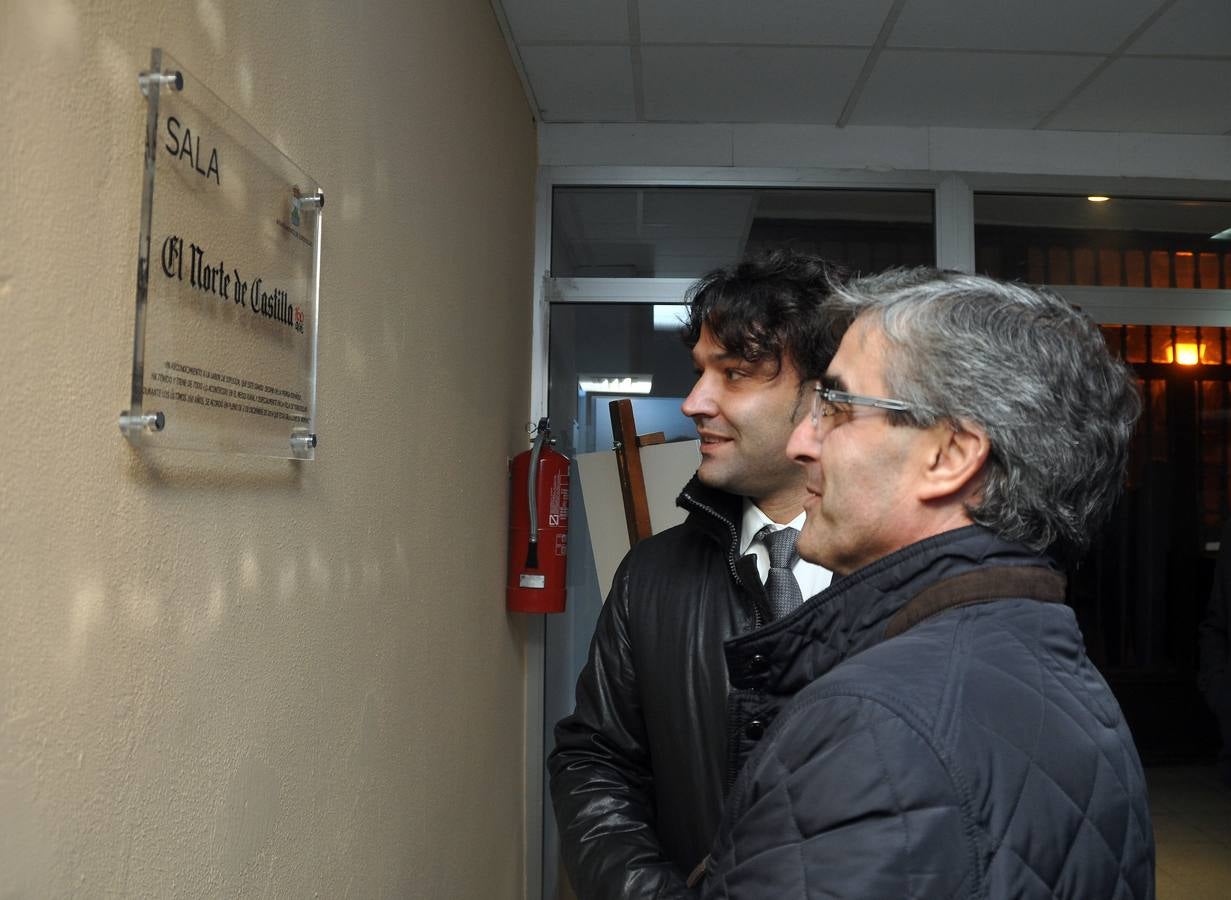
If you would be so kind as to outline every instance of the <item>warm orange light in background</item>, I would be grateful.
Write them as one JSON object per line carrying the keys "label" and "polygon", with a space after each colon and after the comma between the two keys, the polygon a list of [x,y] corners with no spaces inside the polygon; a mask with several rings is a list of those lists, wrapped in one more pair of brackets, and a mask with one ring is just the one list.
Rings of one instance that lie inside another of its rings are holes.
{"label": "warm orange light in background", "polygon": [[1208,344],[1204,340],[1199,344],[1194,341],[1181,339],[1172,344],[1169,340],[1157,349],[1154,361],[1185,366],[1194,366],[1207,363],[1207,354],[1210,349]]}
{"label": "warm orange light in background", "polygon": [[1180,365],[1187,366],[1197,365],[1200,360],[1200,351],[1197,344],[1190,343],[1176,343],[1175,362]]}
{"label": "warm orange light in background", "polygon": [[1167,345],[1167,362],[1177,363],[1181,366],[1196,366],[1205,355],[1205,345],[1198,346],[1194,344],[1187,344],[1183,341],[1177,341],[1173,353],[1171,346]]}

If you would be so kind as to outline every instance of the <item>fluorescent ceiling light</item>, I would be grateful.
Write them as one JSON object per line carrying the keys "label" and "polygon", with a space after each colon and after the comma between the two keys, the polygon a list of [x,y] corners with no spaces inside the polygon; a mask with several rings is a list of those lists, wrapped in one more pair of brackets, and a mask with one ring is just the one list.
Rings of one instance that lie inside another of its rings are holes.
{"label": "fluorescent ceiling light", "polygon": [[652,382],[652,376],[646,375],[619,375],[615,376],[581,375],[578,382],[580,390],[590,393],[631,394],[642,394],[647,395],[651,392]]}
{"label": "fluorescent ceiling light", "polygon": [[655,304],[653,308],[653,328],[657,331],[677,331],[685,323],[687,315],[687,307],[682,304]]}
{"label": "fluorescent ceiling light", "polygon": [[1231,228],[1227,228],[1211,236],[1209,239],[1214,240],[1231,241]]}
{"label": "fluorescent ceiling light", "polygon": [[1098,203],[1106,202],[1111,198],[1104,195],[1088,195],[1087,200],[1091,202]]}

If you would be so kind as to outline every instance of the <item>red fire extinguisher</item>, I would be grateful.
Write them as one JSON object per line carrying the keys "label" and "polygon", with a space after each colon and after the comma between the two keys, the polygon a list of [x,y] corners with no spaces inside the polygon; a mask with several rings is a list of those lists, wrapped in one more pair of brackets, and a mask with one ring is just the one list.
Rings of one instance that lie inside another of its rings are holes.
{"label": "red fire extinguisher", "polygon": [[506,606],[510,611],[536,613],[564,612],[565,606],[566,553],[569,497],[569,458],[550,447],[549,419],[539,419],[532,449],[515,456],[511,469],[510,523]]}

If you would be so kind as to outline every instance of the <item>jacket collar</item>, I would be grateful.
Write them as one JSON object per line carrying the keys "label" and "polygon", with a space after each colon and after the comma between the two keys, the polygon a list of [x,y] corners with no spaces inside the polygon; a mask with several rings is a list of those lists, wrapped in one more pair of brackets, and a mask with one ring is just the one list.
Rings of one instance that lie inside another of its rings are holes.
{"label": "jacket collar", "polygon": [[1029,565],[1055,568],[1053,563],[1019,544],[1004,541],[982,526],[969,526],[919,541],[840,579],[791,614],[755,632],[728,640],[725,649],[733,686],[755,688],[776,693],[794,693],[847,658],[884,640],[886,622],[916,595],[941,580],[986,566]]}
{"label": "jacket collar", "polygon": [[689,512],[687,524],[697,529],[723,551],[733,580],[742,588],[752,605],[752,629],[758,629],[773,617],[757,565],[756,557],[751,554],[740,555],[741,536],[745,503],[745,498],[707,486],[695,474],[677,498],[677,505]]}
{"label": "jacket collar", "polygon": [[688,512],[688,523],[700,530],[722,547],[726,548],[730,562],[733,567],[739,556],[739,539],[743,510],[743,498],[739,496],[705,485],[695,474],[677,497],[676,504]]}

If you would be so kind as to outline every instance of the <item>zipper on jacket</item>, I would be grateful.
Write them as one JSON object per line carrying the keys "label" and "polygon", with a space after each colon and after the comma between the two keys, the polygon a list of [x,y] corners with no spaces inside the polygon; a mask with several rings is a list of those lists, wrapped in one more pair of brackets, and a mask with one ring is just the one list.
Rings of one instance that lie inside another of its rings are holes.
{"label": "zipper on jacket", "polygon": [[[731,535],[731,542],[726,555],[729,570],[735,583],[743,587],[743,583],[738,574],[735,561],[735,557],[738,550],[738,531],[734,523],[713,508],[699,501],[691,495],[684,492],[680,495],[694,508],[707,514],[726,525]],[[761,612],[757,603],[753,601],[751,605],[753,612],[753,623],[752,630],[758,630],[764,623],[761,618]]]}
{"label": "zipper on jacket", "polygon": [[[728,690],[727,755],[723,792],[724,798],[728,795],[742,767],[743,755],[739,750],[742,733],[744,708],[738,698],[745,696],[745,692]],[[738,530],[732,522],[716,510],[683,491],[681,495],[693,509],[707,514],[726,525],[732,539],[726,554],[728,566],[734,582],[747,592],[736,568],[735,558],[738,551]],[[759,605],[754,599],[751,603],[753,614],[753,631],[758,630],[764,624]],[[733,705],[738,706],[740,716],[731,716]]]}

